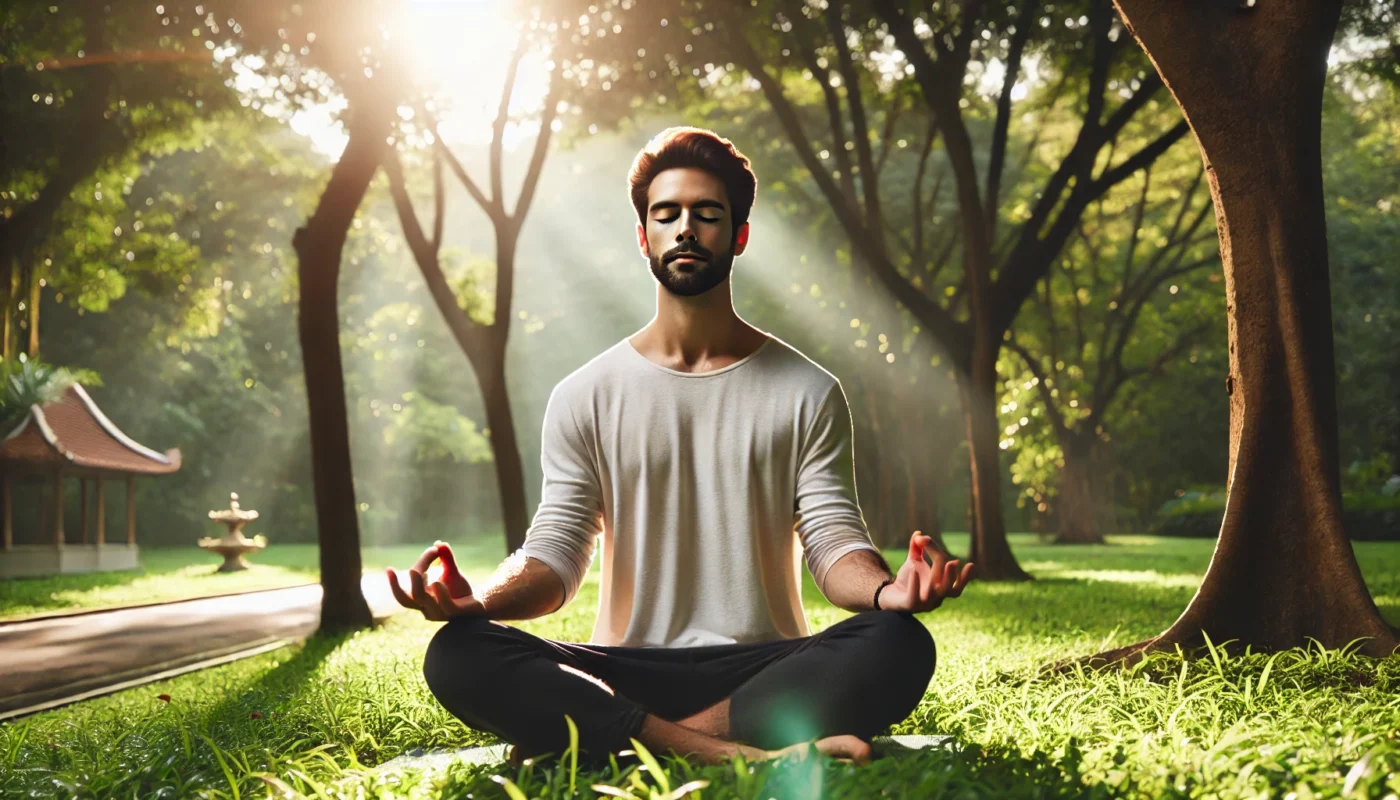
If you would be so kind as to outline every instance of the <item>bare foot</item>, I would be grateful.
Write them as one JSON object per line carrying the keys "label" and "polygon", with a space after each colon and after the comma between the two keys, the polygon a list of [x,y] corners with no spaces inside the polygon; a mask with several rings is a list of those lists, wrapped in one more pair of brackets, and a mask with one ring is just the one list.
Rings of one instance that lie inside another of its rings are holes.
{"label": "bare foot", "polygon": [[[853,735],[838,735],[820,739],[815,742],[815,747],[820,754],[841,761],[864,765],[870,762],[873,754],[871,746],[863,740]],[[810,744],[806,741],[771,752],[771,758],[794,758],[799,761],[805,759],[809,751]]]}

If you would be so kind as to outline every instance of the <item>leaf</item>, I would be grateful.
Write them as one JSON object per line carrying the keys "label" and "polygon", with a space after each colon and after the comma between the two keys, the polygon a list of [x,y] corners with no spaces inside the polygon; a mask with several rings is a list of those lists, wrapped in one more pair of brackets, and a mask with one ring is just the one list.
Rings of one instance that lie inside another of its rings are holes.
{"label": "leaf", "polygon": [[530,800],[527,796],[513,781],[501,775],[492,775],[491,779],[502,786],[509,797],[513,800]]}
{"label": "leaf", "polygon": [[631,739],[639,759],[641,760],[651,774],[663,793],[669,793],[671,789],[668,778],[659,763],[649,751],[637,739]]}
{"label": "leaf", "polygon": [[692,792],[697,792],[701,789],[705,788],[709,785],[709,781],[701,779],[696,779],[682,785],[672,792],[664,796],[664,800],[679,800]]}
{"label": "leaf", "polygon": [[611,786],[600,784],[596,784],[589,787],[594,791],[600,794],[615,797],[624,798],[627,800],[635,800],[635,796],[629,793]]}
{"label": "leaf", "polygon": [[1377,745],[1362,756],[1347,773],[1342,790],[1342,797],[1349,796],[1361,780],[1370,774],[1372,757],[1385,745]]}
{"label": "leaf", "polygon": [[569,733],[569,746],[568,751],[570,759],[569,786],[570,795],[574,794],[577,769],[578,753],[578,730],[576,725],[570,715],[566,714],[565,719]]}

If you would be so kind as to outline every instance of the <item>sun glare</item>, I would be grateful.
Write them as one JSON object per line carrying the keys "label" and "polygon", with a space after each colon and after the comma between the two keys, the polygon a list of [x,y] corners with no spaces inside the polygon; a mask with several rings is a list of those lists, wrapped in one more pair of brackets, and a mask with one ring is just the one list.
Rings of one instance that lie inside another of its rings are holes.
{"label": "sun glare", "polygon": [[[489,142],[511,58],[519,40],[516,24],[504,0],[408,0],[384,28],[385,40],[398,44],[408,59],[412,80],[432,95],[432,112],[437,116],[439,132],[449,144],[477,145]],[[526,52],[519,66],[509,108],[511,119],[503,134],[503,147],[512,151],[519,142],[532,139],[538,132],[537,114],[548,89],[550,65],[544,52]],[[343,128],[335,119],[345,102],[338,94],[325,103],[293,113],[290,124],[295,131],[311,139],[317,149],[337,158],[346,143]],[[403,119],[413,124],[417,112],[406,105],[399,110]]]}

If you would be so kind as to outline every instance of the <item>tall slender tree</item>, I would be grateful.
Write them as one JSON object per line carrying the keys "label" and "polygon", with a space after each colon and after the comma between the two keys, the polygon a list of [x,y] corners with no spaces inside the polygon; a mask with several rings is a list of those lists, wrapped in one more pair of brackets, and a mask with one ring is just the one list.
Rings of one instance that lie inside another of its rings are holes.
{"label": "tall slender tree", "polygon": [[[506,379],[506,349],[513,313],[515,266],[520,234],[548,154],[563,83],[556,71],[551,73],[550,87],[542,101],[532,155],[513,209],[508,209],[503,184],[503,141],[520,63],[530,43],[523,35],[510,58],[489,145],[489,196],[482,191],[430,121],[427,129],[432,138],[433,224],[430,236],[423,231],[412,203],[398,157],[392,154],[386,164],[391,193],[409,248],[450,331],[475,372],[483,398],[497,478],[508,553],[523,545],[530,521],[526,506],[523,466]],[[492,314],[489,321],[474,320],[444,273],[441,252],[446,199],[443,177],[444,161],[492,224],[496,244],[495,279]]]}

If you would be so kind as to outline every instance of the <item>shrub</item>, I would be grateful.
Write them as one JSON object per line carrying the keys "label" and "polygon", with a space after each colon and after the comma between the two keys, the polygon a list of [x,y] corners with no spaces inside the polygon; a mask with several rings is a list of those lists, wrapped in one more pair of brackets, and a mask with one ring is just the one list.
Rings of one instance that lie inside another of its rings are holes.
{"label": "shrub", "polygon": [[[1166,536],[1208,538],[1217,536],[1221,525],[1225,506],[1225,492],[1221,487],[1204,487],[1184,491],[1176,498],[1163,504],[1158,513],[1158,518],[1152,528],[1153,533]],[[1400,495],[1390,495],[1375,491],[1343,492],[1343,525],[1350,538],[1359,541],[1400,541]]]}

